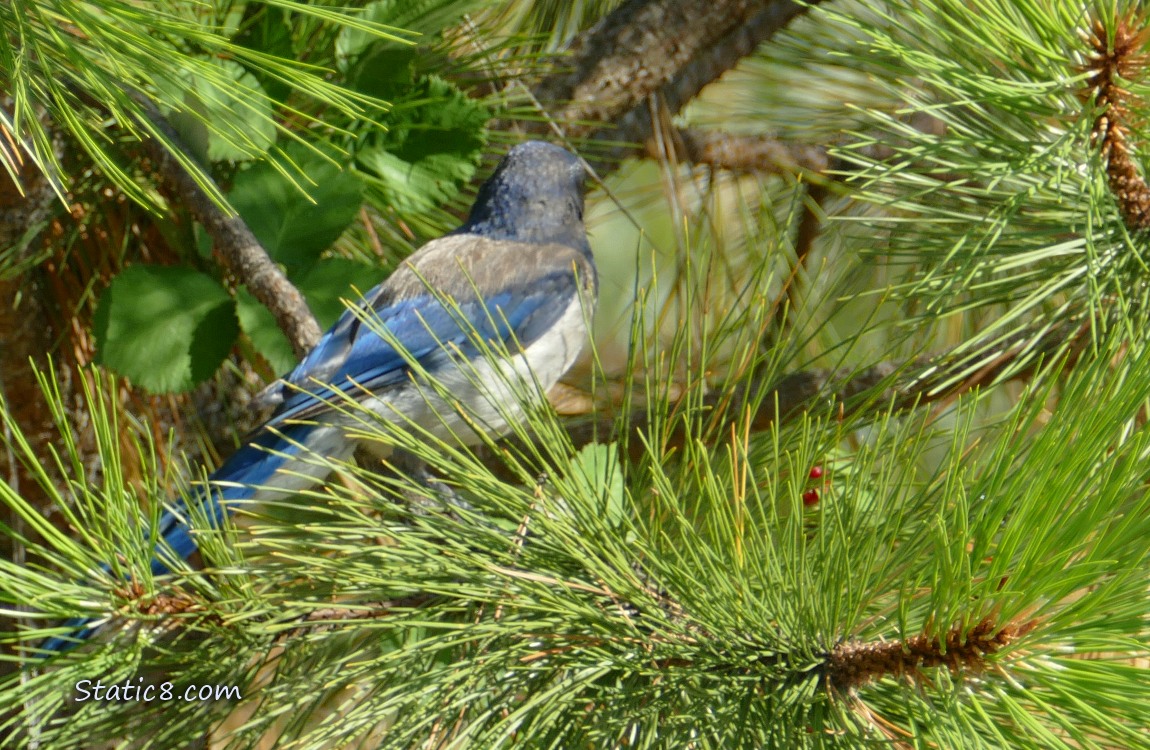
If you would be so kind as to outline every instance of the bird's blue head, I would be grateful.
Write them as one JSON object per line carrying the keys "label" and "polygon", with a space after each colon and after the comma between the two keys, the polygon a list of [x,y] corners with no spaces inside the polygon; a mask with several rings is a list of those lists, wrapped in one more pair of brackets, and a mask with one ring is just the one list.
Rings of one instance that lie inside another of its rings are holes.
{"label": "bird's blue head", "polygon": [[470,233],[494,239],[536,243],[559,243],[590,252],[583,221],[585,171],[581,162],[576,156],[559,146],[537,141],[529,141],[513,147],[505,156],[489,179],[481,186],[467,222],[455,233]]}

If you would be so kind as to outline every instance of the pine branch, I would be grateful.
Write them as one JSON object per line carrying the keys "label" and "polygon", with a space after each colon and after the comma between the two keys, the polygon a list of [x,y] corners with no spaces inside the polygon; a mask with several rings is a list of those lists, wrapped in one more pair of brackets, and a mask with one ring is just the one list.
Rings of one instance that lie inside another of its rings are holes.
{"label": "pine branch", "polygon": [[1101,110],[1091,128],[1095,141],[1100,144],[1110,187],[1126,224],[1132,231],[1150,230],[1150,187],[1137,168],[1128,143],[1130,112],[1127,106],[1132,96],[1123,84],[1142,78],[1148,58],[1144,50],[1150,35],[1145,19],[1133,15],[1115,20],[1112,37],[1100,18],[1094,21],[1088,43],[1092,50],[1087,67],[1089,73],[1085,93],[1093,95],[1096,106]]}
{"label": "pine branch", "polygon": [[899,640],[875,643],[847,642],[838,644],[827,657],[824,674],[827,686],[843,694],[886,676],[906,677],[915,681],[922,678],[922,670],[944,666],[954,673],[962,671],[982,671],[985,667],[985,657],[1006,648],[1037,626],[1035,621],[999,625],[987,617],[972,628],[956,626],[947,631],[943,640],[936,636],[919,635]]}
{"label": "pine branch", "polygon": [[[645,142],[655,133],[646,99],[654,94],[672,116],[702,90],[808,8],[788,0],[718,0],[632,0],[624,4],[572,41],[565,67],[537,84],[532,95],[547,108],[558,102],[558,107],[550,111],[551,120],[562,124],[566,137]],[[537,127],[545,131],[547,123]]]}

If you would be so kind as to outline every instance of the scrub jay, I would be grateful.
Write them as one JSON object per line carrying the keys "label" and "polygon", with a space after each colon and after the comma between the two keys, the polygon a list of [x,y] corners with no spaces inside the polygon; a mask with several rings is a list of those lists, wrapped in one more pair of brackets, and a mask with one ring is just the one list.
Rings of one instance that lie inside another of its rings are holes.
{"label": "scrub jay", "polygon": [[[315,454],[337,460],[350,459],[356,444],[345,430],[357,422],[346,410],[350,398],[386,420],[400,425],[415,424],[440,438],[477,443],[476,427],[496,435],[522,414],[516,390],[536,382],[545,393],[574,363],[587,337],[586,320],[597,298],[597,276],[583,221],[584,170],[578,158],[558,146],[528,141],[511,149],[480,189],[467,222],[444,237],[429,242],[403,262],[387,280],[367,293],[357,311],[347,310],[294,370],[267,388],[258,400],[278,406],[272,416],[209,479],[209,487],[197,495],[213,525],[221,521],[230,502],[283,497],[324,479],[330,468],[305,456]],[[197,550],[181,503],[160,518],[159,533],[175,554],[185,559]],[[52,637],[39,648],[63,652],[95,630],[90,620],[78,618],[65,623],[76,631],[72,638]],[[157,556],[150,565],[154,575],[170,572],[170,566]],[[489,343],[511,355],[502,358],[483,353]],[[432,375],[442,388],[429,387],[420,373]],[[364,321],[374,317],[376,330]]]}

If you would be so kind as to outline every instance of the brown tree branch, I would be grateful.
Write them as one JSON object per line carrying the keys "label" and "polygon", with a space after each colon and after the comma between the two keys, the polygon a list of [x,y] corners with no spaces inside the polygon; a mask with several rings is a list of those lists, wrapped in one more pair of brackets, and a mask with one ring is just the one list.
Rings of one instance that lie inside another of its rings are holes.
{"label": "brown tree branch", "polygon": [[[741,172],[826,174],[837,166],[824,145],[785,141],[768,135],[746,135],[669,126],[668,121],[704,89],[809,9],[790,0],[767,0],[676,3],[672,0],[632,0],[574,39],[556,72],[538,83],[531,94],[548,115],[545,121],[527,126],[531,133],[544,133],[556,123],[567,138],[591,138],[617,146],[598,150],[594,161],[606,172],[627,156],[645,155],[655,159],[665,156],[655,136],[657,124],[663,128],[664,140],[676,145],[676,155],[684,161]],[[922,112],[907,121],[923,133],[942,133],[941,120]],[[878,146],[859,153],[880,162],[895,153],[890,147]],[[662,122],[655,124],[650,113],[657,111]],[[746,22],[730,23],[731,18],[746,18]],[[646,100],[652,96],[657,103],[653,108]]]}
{"label": "brown tree branch", "polygon": [[[287,336],[297,357],[302,358],[319,340],[322,333],[304,298],[275,263],[240,216],[228,213],[213,201],[171,151],[182,143],[180,136],[148,99],[137,97],[152,124],[168,143],[156,138],[144,139],[143,144],[160,175],[174,193],[178,200],[205,229],[226,266],[275,317],[279,327]],[[185,155],[188,149],[180,149]]]}
{"label": "brown tree branch", "polygon": [[570,67],[541,81],[533,93],[540,101],[561,104],[553,113],[555,119],[565,124],[569,137],[580,137],[599,129],[603,123],[613,123],[672,80],[686,65],[733,30],[746,23],[760,3],[746,0],[628,0],[593,27],[573,40],[568,50]]}
{"label": "brown tree branch", "polygon": [[[630,0],[572,41],[564,67],[539,82],[533,92],[534,99],[550,110],[550,122],[558,122],[566,137],[644,144],[637,152],[659,157],[648,98],[655,97],[660,113],[670,118],[705,88],[808,8],[790,0]],[[738,136],[694,130],[674,130],[673,140],[685,160],[738,171],[792,172],[796,170],[823,172],[828,167],[825,149],[818,146],[790,144],[765,136]],[[636,152],[635,147],[621,146],[601,155],[605,168]],[[544,121],[531,129],[543,133],[550,125]]]}
{"label": "brown tree branch", "polygon": [[[673,76],[654,94],[667,118],[676,115],[709,84],[717,80],[779,31],[785,28],[796,18],[806,13],[808,8],[788,0],[774,0],[757,4],[763,7],[745,24],[737,27],[704,49]],[[650,116],[651,108],[638,105],[625,113],[609,131],[601,136],[607,140],[649,143],[654,134],[655,126]],[[707,156],[716,155],[715,144],[697,153],[699,159],[693,159],[690,147],[691,136],[687,134],[679,137],[688,146],[687,157],[694,162],[725,166],[708,160]],[[822,0],[812,0],[813,5]]]}
{"label": "brown tree branch", "polygon": [[705,87],[807,8],[789,0],[628,0],[590,29],[575,38],[568,49],[567,67],[541,81],[533,91],[535,98],[551,108],[553,119],[563,125],[567,137],[577,138],[618,126],[621,132],[632,132],[646,124],[648,138],[652,131],[644,100],[657,93],[673,115]]}

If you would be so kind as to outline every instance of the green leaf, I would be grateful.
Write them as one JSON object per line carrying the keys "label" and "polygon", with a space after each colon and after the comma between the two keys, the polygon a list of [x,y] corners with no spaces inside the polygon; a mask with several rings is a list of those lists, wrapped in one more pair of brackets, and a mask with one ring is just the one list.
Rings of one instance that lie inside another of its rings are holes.
{"label": "green leaf", "polygon": [[381,281],[385,274],[383,270],[372,266],[342,258],[328,258],[317,264],[297,279],[297,286],[305,296],[310,308],[322,327],[326,328],[334,323],[345,310],[343,300],[358,301],[361,296]]}
{"label": "green leaf", "polygon": [[401,212],[420,212],[449,201],[457,195],[461,186],[474,177],[485,142],[485,127],[489,114],[487,109],[447,82],[428,75],[407,91],[406,98],[396,102],[388,122],[388,131],[377,135],[374,143],[358,155],[358,163],[377,178],[377,185],[387,203]]}
{"label": "green leaf", "polygon": [[586,496],[601,498],[603,516],[615,527],[626,520],[626,503],[623,472],[618,456],[617,444],[612,442],[607,444],[593,443],[586,445],[573,457],[569,466],[569,476],[586,490]]}
{"label": "green leaf", "polygon": [[348,85],[355,91],[382,99],[401,97],[411,90],[415,75],[416,48],[408,46],[390,45],[380,44],[359,58],[349,72]]}
{"label": "green leaf", "polygon": [[287,266],[290,273],[304,271],[314,263],[323,251],[330,247],[357,215],[362,201],[363,185],[356,176],[303,147],[287,149],[288,158],[315,184],[305,186],[306,195],[269,162],[261,162],[237,175],[229,200],[273,258]]}
{"label": "green leaf", "polygon": [[276,133],[271,102],[257,78],[241,65],[230,60],[210,60],[193,68],[183,69],[178,79],[158,77],[158,85],[183,102],[185,108],[168,113],[168,119],[200,161],[237,161],[250,159],[256,154],[265,152],[275,143]]}
{"label": "green leaf", "polygon": [[263,356],[277,373],[285,373],[293,368],[297,360],[289,341],[278,325],[273,314],[245,288],[239,288],[236,297],[236,309],[241,329],[248,336],[256,350]]}
{"label": "green leaf", "polygon": [[231,349],[239,329],[233,300],[218,282],[205,274],[188,268],[138,265],[128,268],[118,275],[100,298],[94,318],[94,328],[97,344],[97,361],[152,392],[175,392],[187,390],[211,376]]}

